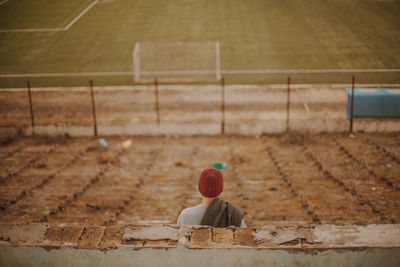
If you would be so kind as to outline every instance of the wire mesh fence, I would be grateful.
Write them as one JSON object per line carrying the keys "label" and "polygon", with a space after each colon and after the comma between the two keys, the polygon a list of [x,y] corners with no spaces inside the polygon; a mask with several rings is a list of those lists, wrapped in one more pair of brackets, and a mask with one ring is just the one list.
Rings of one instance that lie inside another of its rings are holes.
{"label": "wire mesh fence", "polygon": [[1,126],[16,126],[31,125],[31,115],[29,109],[30,105],[29,104],[28,95],[28,91],[13,91],[15,92],[0,91],[0,110]]}
{"label": "wire mesh fence", "polygon": [[[1,113],[0,126],[4,127],[15,126],[28,126],[35,127],[49,125],[68,127],[95,127],[94,134],[97,135],[97,127],[127,127],[133,129],[143,129],[139,132],[146,134],[151,127],[167,127],[172,128],[179,133],[179,127],[192,128],[192,133],[197,134],[207,133],[207,127],[213,128],[212,133],[244,133],[255,134],[281,132],[290,130],[331,131],[345,131],[348,127],[349,123],[346,117],[347,94],[345,88],[316,85],[292,85],[288,84],[274,85],[225,85],[224,83],[211,85],[159,85],[156,80],[153,84],[139,86],[99,87],[93,87],[93,100],[91,94],[91,86],[74,88],[35,88],[31,90],[31,104],[30,106],[28,90],[18,90],[0,91],[0,109]],[[163,133],[162,129],[156,133]]]}
{"label": "wire mesh fence", "polygon": [[74,90],[52,91],[38,91],[32,90],[32,105],[35,121],[35,125],[47,125],[51,124],[62,125],[92,125],[92,119],[90,95],[90,91],[87,89],[85,90]]}
{"label": "wire mesh fence", "polygon": [[95,90],[94,95],[96,109],[97,123],[100,125],[123,125],[128,124],[149,123],[155,121],[154,102],[154,94],[152,89],[148,90],[134,89],[130,90],[118,89],[111,89],[109,90]]}

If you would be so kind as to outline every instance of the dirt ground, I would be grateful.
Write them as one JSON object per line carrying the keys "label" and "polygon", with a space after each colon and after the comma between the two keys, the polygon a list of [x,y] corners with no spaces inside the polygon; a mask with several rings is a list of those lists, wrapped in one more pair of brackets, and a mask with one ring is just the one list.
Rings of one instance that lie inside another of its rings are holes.
{"label": "dirt ground", "polygon": [[[353,137],[346,134],[332,134],[302,135],[293,133],[285,135],[264,135],[257,137],[225,136],[196,136],[192,137],[172,136],[146,137],[107,137],[108,147],[102,147],[97,139],[60,137],[56,138],[34,137],[3,140],[0,145],[0,222],[38,222],[99,225],[175,223],[181,210],[199,203],[201,198],[197,190],[197,181],[201,170],[211,166],[213,161],[224,161],[228,165],[224,171],[224,190],[220,197],[237,205],[244,211],[246,225],[251,226],[294,224],[302,225],[323,223],[343,224],[400,223],[400,134],[357,134]],[[121,144],[129,138],[133,144],[125,149]]]}

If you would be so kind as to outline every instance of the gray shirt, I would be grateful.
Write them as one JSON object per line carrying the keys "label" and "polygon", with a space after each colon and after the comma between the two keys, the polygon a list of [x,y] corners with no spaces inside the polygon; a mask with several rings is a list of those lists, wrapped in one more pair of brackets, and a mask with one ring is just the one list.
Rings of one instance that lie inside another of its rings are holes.
{"label": "gray shirt", "polygon": [[[178,218],[177,224],[181,226],[182,225],[200,225],[204,214],[207,208],[204,204],[200,204],[196,206],[189,208],[185,208],[180,214]],[[242,228],[246,227],[244,220],[245,219],[242,219],[241,226]]]}

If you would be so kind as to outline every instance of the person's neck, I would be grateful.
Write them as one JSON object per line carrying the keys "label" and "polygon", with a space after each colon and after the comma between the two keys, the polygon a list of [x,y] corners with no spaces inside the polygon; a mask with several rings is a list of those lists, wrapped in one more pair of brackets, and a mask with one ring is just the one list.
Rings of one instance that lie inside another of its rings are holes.
{"label": "person's neck", "polygon": [[210,204],[215,198],[213,198],[203,197],[201,205],[202,204],[206,206],[209,206]]}

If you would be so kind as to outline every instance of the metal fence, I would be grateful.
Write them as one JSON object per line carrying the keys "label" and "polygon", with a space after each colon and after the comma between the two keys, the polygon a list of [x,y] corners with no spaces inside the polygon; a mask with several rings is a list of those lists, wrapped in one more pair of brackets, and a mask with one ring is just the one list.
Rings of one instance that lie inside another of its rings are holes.
{"label": "metal fence", "polygon": [[[92,128],[93,135],[104,134],[111,132],[118,133],[118,127],[128,133],[151,134],[180,133],[180,126],[186,132],[193,134],[253,134],[270,133],[304,129],[317,132],[332,131],[353,131],[353,119],[346,121],[346,111],[347,97],[344,86],[292,85],[289,76],[285,84],[277,85],[226,85],[223,77],[218,85],[160,85],[156,80],[151,84],[139,86],[95,87],[91,79],[88,87],[62,88],[32,88],[28,81],[26,90],[16,89],[0,91],[1,127],[30,127],[33,132],[41,127],[52,126],[67,129],[73,127]],[[352,86],[354,89],[355,81],[353,76]]]}

